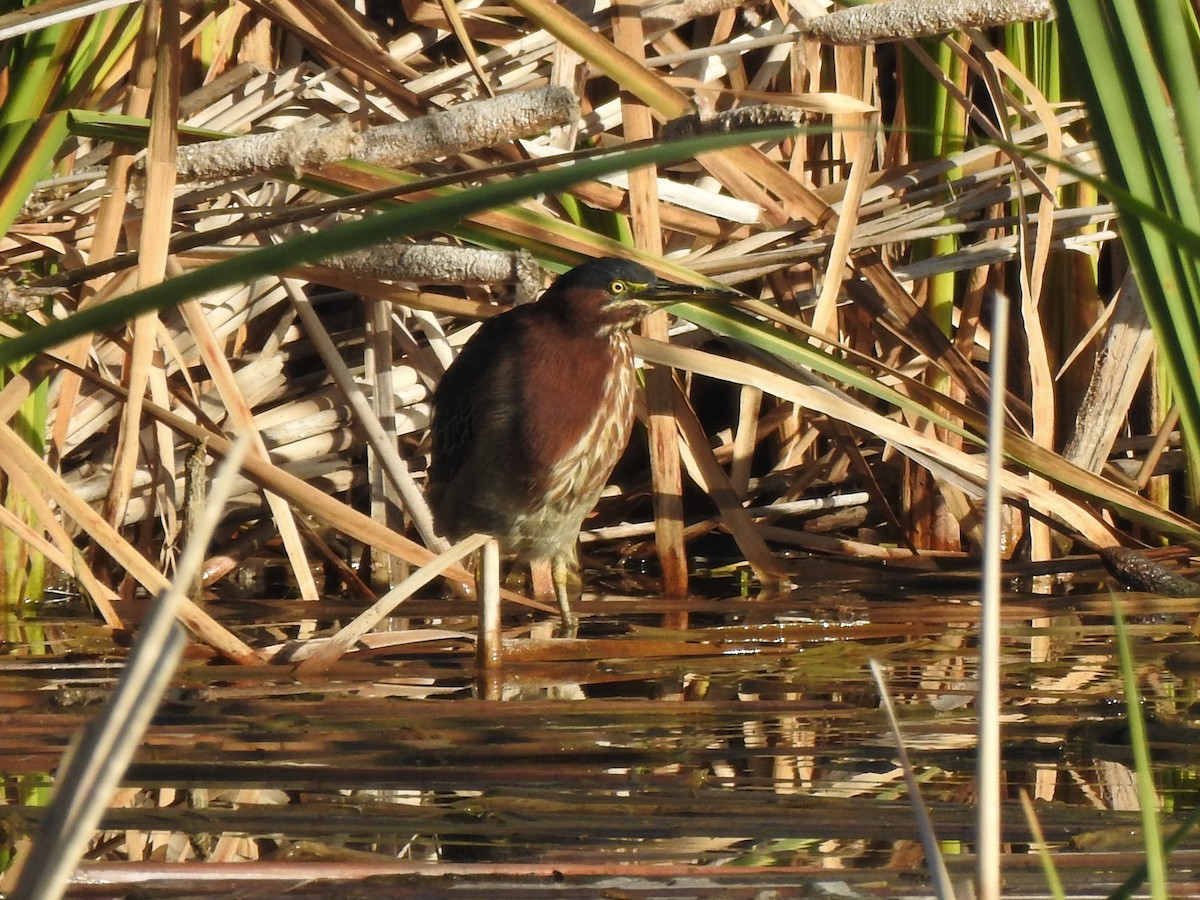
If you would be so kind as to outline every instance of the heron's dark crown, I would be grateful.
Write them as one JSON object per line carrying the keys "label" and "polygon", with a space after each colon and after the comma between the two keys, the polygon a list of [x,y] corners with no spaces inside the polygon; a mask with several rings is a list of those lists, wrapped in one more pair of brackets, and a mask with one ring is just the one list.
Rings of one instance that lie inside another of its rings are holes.
{"label": "heron's dark crown", "polygon": [[653,271],[637,263],[624,259],[609,257],[596,259],[583,263],[557,278],[552,289],[556,292],[563,291],[599,289],[608,292],[610,286],[614,280],[621,280],[636,285],[653,285],[658,278]]}

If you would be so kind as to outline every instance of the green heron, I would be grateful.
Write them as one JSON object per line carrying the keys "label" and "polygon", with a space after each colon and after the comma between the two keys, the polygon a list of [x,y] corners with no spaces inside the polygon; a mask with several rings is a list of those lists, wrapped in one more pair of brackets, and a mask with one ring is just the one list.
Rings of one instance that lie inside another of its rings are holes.
{"label": "green heron", "polygon": [[576,623],[570,608],[569,587],[577,571],[576,543],[583,520],[594,507],[630,436],[636,382],[628,331],[655,308],[686,300],[731,299],[742,296],[734,291],[665,282],[644,266],[615,257],[588,261],[558,278],[539,300],[486,320],[447,370],[434,394],[429,494],[436,524],[443,534],[457,540],[477,531],[496,537],[505,553],[530,561],[549,560],[564,633],[573,635]]}

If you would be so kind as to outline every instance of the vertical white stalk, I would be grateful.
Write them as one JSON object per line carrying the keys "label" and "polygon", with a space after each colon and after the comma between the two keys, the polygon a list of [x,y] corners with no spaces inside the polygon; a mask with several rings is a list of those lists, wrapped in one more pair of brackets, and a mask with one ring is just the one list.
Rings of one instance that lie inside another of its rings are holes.
{"label": "vertical white stalk", "polygon": [[985,494],[982,596],[979,642],[979,687],[977,701],[979,724],[977,762],[977,875],[980,900],[1000,900],[1001,799],[1000,794],[1001,761],[1000,724],[1000,648],[1001,510],[1001,482],[1005,417],[1006,361],[1008,338],[1009,298],[1000,291],[994,294],[990,354],[990,384],[986,490]]}
{"label": "vertical white stalk", "polygon": [[500,555],[498,542],[493,537],[483,545],[478,577],[480,610],[477,656],[478,666],[484,670],[499,667],[502,658],[500,604]]}

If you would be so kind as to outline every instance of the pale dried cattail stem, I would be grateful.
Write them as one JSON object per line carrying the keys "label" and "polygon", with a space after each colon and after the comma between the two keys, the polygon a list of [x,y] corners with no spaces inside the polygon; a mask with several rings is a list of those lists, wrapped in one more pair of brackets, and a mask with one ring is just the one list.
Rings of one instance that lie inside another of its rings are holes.
{"label": "pale dried cattail stem", "polygon": [[576,120],[580,113],[579,101],[571,91],[559,86],[505,94],[492,99],[468,102],[406,122],[380,126],[364,132],[362,146],[354,155],[355,160],[396,167],[470,151],[523,137],[529,137]]}
{"label": "pale dried cattail stem", "polygon": [[0,315],[17,315],[41,308],[45,304],[46,298],[58,292],[58,288],[33,287],[20,284],[8,278],[0,278]]}
{"label": "pale dried cattail stem", "polygon": [[804,19],[798,27],[798,33],[807,38],[833,44],[850,45],[932,36],[970,28],[980,28],[1050,19],[1054,11],[1050,0],[892,0],[888,2],[856,7],[821,16]]}
{"label": "pale dried cattail stem", "polygon": [[298,171],[305,167],[318,166],[349,158],[361,144],[363,139],[349,119],[343,119],[330,125],[317,127],[308,124],[282,130],[181,146],[177,156],[177,175],[180,181],[214,181],[247,175],[262,174],[283,170]]}
{"label": "pale dried cattail stem", "polygon": [[354,274],[377,279],[423,284],[454,285],[482,285],[515,284],[519,303],[533,298],[541,288],[542,271],[528,251],[497,251],[440,244],[408,244],[396,241],[390,241],[372,247],[327,259],[325,264]]}
{"label": "pale dried cattail stem", "polygon": [[178,148],[177,177],[182,181],[207,181],[322,165],[345,158],[399,168],[419,162],[475,150],[519,138],[532,136],[558,125],[574,121],[579,115],[578,99],[567,89],[549,87],[511,93],[492,99],[469,102],[410,121],[379,126],[358,132],[348,119],[319,127],[303,126],[279,131],[200,143]]}
{"label": "pale dried cattail stem", "polygon": [[723,111],[710,116],[704,116],[699,113],[690,114],[672,119],[664,124],[661,131],[662,137],[674,140],[706,134],[723,134],[759,128],[799,125],[809,118],[809,114],[804,110],[794,107],[777,104],[760,104]]}
{"label": "pale dried cattail stem", "polygon": [[660,32],[677,28],[697,18],[718,14],[727,9],[743,9],[749,5],[743,0],[677,0],[640,13],[646,35],[651,38]]}

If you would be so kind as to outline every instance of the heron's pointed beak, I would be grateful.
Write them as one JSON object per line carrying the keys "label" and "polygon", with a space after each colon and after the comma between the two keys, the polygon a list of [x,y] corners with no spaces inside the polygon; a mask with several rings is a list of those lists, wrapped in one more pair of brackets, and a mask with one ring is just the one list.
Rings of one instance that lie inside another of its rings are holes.
{"label": "heron's pointed beak", "polygon": [[706,286],[682,284],[659,280],[636,293],[637,299],[658,305],[669,305],[675,303],[689,301],[710,301],[727,302],[748,298],[739,291],[718,286]]}

